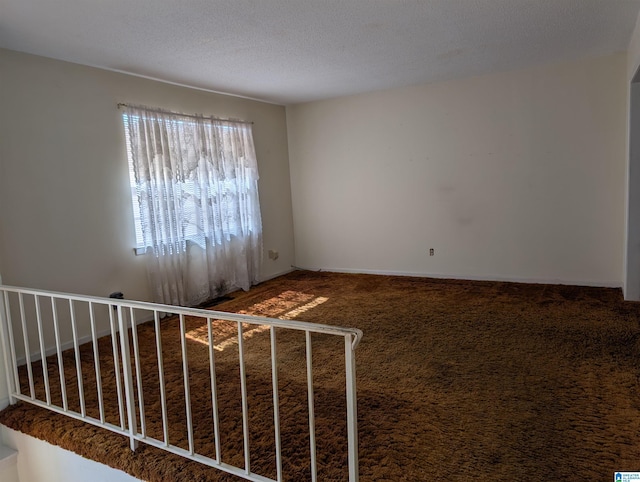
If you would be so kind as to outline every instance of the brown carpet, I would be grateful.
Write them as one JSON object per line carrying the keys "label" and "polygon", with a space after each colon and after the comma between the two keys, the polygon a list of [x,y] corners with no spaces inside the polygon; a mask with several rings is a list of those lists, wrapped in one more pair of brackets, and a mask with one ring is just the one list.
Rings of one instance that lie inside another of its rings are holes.
{"label": "brown carpet", "polygon": [[[295,272],[239,294],[214,308],[361,328],[366,335],[357,350],[360,472],[362,481],[510,480],[515,481],[610,481],[615,471],[640,471],[639,304],[623,302],[620,290],[578,287],[301,272]],[[240,479],[142,444],[134,454],[124,437],[21,403],[0,412],[1,423],[150,481],[228,481]],[[319,481],[346,480],[343,359],[331,355],[341,350],[341,341],[315,335],[313,339],[318,439]],[[309,480],[308,466],[297,455],[308,456],[304,335],[278,332],[285,481]],[[246,341],[250,403],[252,468],[265,476],[275,476],[268,330],[254,329]],[[217,322],[215,332],[223,460],[243,465],[237,349],[228,339],[234,327]],[[188,325],[191,384],[197,451],[214,455],[205,324],[193,319]],[[176,320],[164,320],[162,333],[169,392],[171,443],[186,448],[181,360]],[[162,439],[153,325],[140,326],[145,402],[148,434]],[[109,363],[110,339],[99,343],[106,394],[116,393],[108,381],[114,365]],[[83,372],[88,402],[95,399],[95,382],[87,368]],[[108,421],[119,423],[114,395],[106,408]],[[72,383],[74,367],[71,353],[65,365]],[[83,348],[83,359],[92,359],[91,345]],[[59,394],[59,385],[52,380],[52,391]],[[47,361],[52,374],[55,360]],[[69,405],[77,406],[77,394]],[[335,350],[324,349],[325,341]]]}

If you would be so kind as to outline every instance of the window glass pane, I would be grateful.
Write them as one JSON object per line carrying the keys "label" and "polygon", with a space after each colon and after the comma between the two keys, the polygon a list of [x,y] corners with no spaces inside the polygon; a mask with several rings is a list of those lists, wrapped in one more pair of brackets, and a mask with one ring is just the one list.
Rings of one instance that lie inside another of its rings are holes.
{"label": "window glass pane", "polygon": [[251,137],[250,126],[217,124],[210,120],[196,122],[173,114],[168,118],[145,113],[138,115],[123,113],[129,169],[131,196],[137,248],[166,246],[167,250],[184,249],[187,241],[204,247],[207,243],[216,245],[261,229],[257,194],[257,171],[254,156],[252,170],[244,156],[238,153],[254,152],[253,146],[246,143]]}

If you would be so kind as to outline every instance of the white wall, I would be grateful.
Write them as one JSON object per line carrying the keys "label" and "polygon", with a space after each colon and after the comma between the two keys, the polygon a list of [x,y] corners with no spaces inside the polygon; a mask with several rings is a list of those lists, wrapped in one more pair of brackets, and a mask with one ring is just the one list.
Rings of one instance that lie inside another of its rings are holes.
{"label": "white wall", "polygon": [[634,31],[633,31],[627,51],[627,80],[630,82],[634,76],[640,65],[640,14],[639,14]]}
{"label": "white wall", "polygon": [[6,369],[4,361],[3,348],[4,347],[0,346],[0,410],[4,409],[9,403],[9,394],[7,385],[6,374]]}
{"label": "white wall", "polygon": [[[17,465],[7,470],[12,470],[16,481],[25,482],[135,482],[139,480],[124,472],[84,458],[74,453],[0,425],[0,442],[18,451]],[[7,478],[6,482],[12,482],[12,478]],[[0,478],[4,482],[5,478]]]}
{"label": "white wall", "polygon": [[[0,410],[4,409],[9,403],[9,398],[8,400],[9,393],[7,384],[6,379],[6,375],[5,358],[4,349],[2,343],[0,343]],[[0,302],[0,314],[3,307],[2,302]],[[2,284],[2,277],[0,271],[0,284]],[[3,321],[0,317],[0,323]],[[0,261],[0,269],[2,265]]]}
{"label": "white wall", "polygon": [[624,267],[624,291],[625,299],[640,301],[640,82],[632,83],[640,64],[640,14],[627,51],[627,109],[628,120],[627,131],[628,149],[627,153],[626,204],[625,248]]}
{"label": "white wall", "polygon": [[[287,118],[297,267],[418,274],[465,278],[502,279],[621,286],[624,226],[625,160],[625,55],[619,55],[428,85],[392,90],[287,107]],[[435,248],[435,256],[430,257],[428,248]]]}
{"label": "white wall", "polygon": [[4,482],[19,482],[17,466],[17,451],[5,446],[2,441],[0,436],[0,480]]}
{"label": "white wall", "polygon": [[[274,261],[265,254],[261,274],[263,280],[288,271],[294,259],[294,251],[285,112],[285,107],[190,89],[78,65],[0,49],[0,206],[0,273],[5,284],[100,296],[121,290],[128,299],[151,300],[144,258],[133,253],[135,241],[123,128],[117,103],[122,102],[155,106],[174,111],[210,114],[253,121],[254,138],[260,173],[259,185],[263,226],[264,250],[277,249],[280,257]],[[0,352],[0,404],[7,400],[5,375]],[[81,337],[90,333],[87,323],[78,328]]]}
{"label": "white wall", "polygon": [[132,249],[135,243],[124,137],[120,113],[116,107],[119,102],[149,105],[187,113],[194,112],[252,120],[260,174],[259,188],[264,228],[264,248],[278,250],[280,255],[276,262],[265,257],[261,277],[267,278],[289,270],[294,256],[285,113],[284,107],[228,96],[209,93],[101,70],[0,49],[0,127],[2,134],[0,149],[0,249],[3,280],[8,284],[103,296],[122,290],[127,298],[149,300],[151,296],[142,257],[135,257]]}

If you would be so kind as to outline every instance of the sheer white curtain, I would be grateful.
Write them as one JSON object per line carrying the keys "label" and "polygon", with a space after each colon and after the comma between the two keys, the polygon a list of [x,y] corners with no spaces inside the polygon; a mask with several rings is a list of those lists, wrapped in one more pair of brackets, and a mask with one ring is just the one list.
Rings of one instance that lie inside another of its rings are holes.
{"label": "sheer white curtain", "polygon": [[258,194],[258,170],[250,124],[165,112],[133,106],[122,106],[129,161],[138,248],[147,248],[148,270],[156,302],[193,306],[237,288],[247,289],[258,280],[262,251],[262,230]]}

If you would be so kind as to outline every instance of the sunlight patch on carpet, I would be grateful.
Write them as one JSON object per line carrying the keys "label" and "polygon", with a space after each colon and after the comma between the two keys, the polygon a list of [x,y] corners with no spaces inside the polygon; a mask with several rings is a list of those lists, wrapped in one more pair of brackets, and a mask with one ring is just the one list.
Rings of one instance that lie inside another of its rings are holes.
{"label": "sunlight patch on carpet", "polygon": [[[318,297],[314,295],[293,291],[284,291],[279,295],[255,304],[237,313],[287,320],[291,320],[327,301],[328,297]],[[230,346],[238,344],[236,323],[212,318],[211,323],[215,330],[214,339],[221,340],[213,346],[216,351],[222,351]],[[186,338],[207,345],[209,344],[207,323],[203,320],[201,325],[186,332]],[[243,323],[243,339],[248,339],[258,334],[269,330],[269,325],[258,325]]]}

